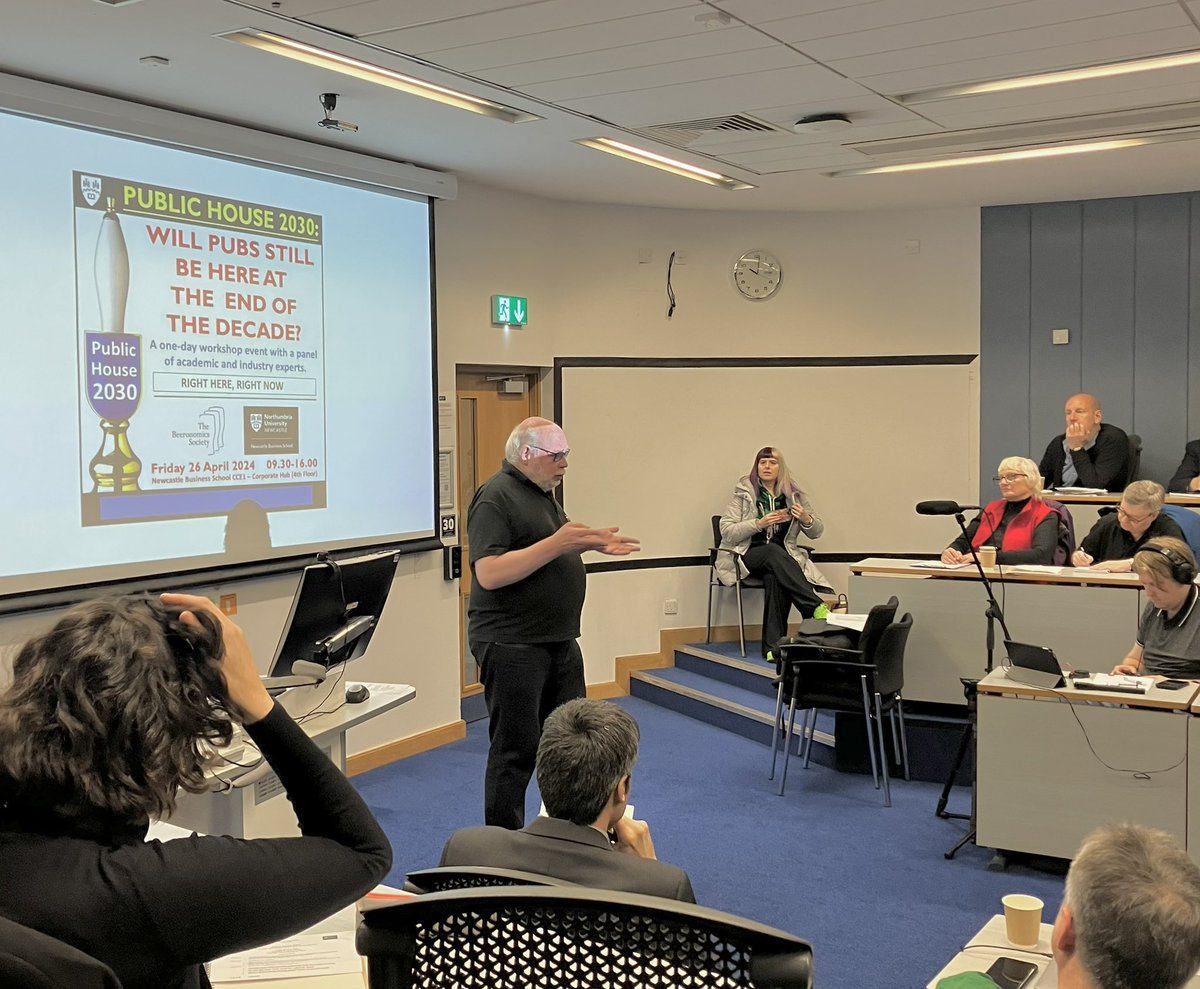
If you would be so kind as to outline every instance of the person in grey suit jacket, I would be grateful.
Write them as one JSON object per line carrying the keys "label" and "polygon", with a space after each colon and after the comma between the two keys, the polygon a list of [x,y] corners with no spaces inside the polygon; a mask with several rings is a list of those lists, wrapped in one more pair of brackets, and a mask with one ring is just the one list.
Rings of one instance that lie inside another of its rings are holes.
{"label": "person in grey suit jacket", "polygon": [[696,902],[689,878],[682,869],[657,860],[647,823],[625,816],[640,739],[637,723],[625,710],[610,702],[582,698],[569,701],[550,714],[545,723],[536,758],[537,781],[547,813],[519,832],[493,826],[462,829],[451,836],[443,850],[441,866],[478,866],[523,870],[595,888],[660,896],[686,902]]}

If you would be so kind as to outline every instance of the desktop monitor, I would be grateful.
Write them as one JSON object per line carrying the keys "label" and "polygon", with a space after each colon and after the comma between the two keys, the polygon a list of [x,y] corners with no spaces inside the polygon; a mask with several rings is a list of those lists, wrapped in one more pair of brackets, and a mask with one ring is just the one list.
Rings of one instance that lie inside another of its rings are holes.
{"label": "desktop monitor", "polygon": [[267,681],[268,686],[288,686],[319,682],[330,668],[357,658],[364,653],[384,608],[399,560],[398,552],[384,553],[337,561],[324,556],[303,570]]}

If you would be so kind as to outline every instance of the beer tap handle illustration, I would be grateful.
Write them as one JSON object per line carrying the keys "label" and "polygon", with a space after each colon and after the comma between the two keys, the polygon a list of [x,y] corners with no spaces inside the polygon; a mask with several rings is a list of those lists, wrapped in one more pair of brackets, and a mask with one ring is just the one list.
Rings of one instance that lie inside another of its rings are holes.
{"label": "beer tap handle illustration", "polygon": [[94,256],[94,273],[99,309],[100,333],[86,333],[85,378],[89,403],[99,418],[102,435],[100,446],[88,466],[97,493],[126,493],[138,491],[142,464],[130,446],[128,435],[129,421],[138,408],[141,388],[141,336],[124,333],[130,282],[129,253],[113,198],[109,197],[101,223]]}

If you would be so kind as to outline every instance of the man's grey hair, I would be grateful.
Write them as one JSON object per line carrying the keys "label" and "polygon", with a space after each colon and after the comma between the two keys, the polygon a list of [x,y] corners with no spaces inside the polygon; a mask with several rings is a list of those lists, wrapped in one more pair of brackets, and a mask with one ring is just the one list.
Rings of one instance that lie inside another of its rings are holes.
{"label": "man's grey hair", "polygon": [[1156,482],[1148,480],[1139,480],[1130,484],[1125,488],[1122,496],[1124,500],[1135,506],[1146,509],[1147,513],[1154,514],[1160,512],[1165,501],[1166,493],[1163,487]]}
{"label": "man's grey hair", "polygon": [[521,450],[528,445],[536,445],[537,431],[546,427],[537,425],[525,426],[524,422],[517,425],[510,434],[505,446],[505,460],[516,467],[519,463]]}
{"label": "man's grey hair", "polygon": [[637,723],[625,710],[610,702],[581,698],[567,702],[554,710],[545,722],[536,758],[537,781],[548,815],[585,826],[592,825],[600,816],[619,782],[631,774],[638,755],[640,733]]}
{"label": "man's grey hair", "polygon": [[1067,876],[1064,899],[1073,914],[1077,949],[1082,966],[1097,989],[1179,989],[1200,969],[1200,870],[1169,833],[1136,825],[1115,825],[1096,830],[1084,842]]}

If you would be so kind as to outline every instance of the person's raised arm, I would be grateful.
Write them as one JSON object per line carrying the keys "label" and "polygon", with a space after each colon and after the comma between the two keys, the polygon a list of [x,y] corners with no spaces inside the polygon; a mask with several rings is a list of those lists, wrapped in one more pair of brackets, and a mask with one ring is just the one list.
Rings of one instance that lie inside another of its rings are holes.
{"label": "person's raised arm", "polygon": [[577,522],[568,522],[552,534],[527,547],[508,551],[498,555],[482,557],[474,561],[475,581],[486,590],[494,590],[516,583],[545,566],[558,556],[594,550],[613,555],[627,555],[638,548],[638,541],[631,537],[620,535],[617,527],[593,528]]}
{"label": "person's raised arm", "polygon": [[1200,443],[1191,442],[1186,445],[1184,458],[1168,484],[1167,491],[1174,493],[1184,493],[1197,491],[1200,487]]}
{"label": "person's raised arm", "polygon": [[1115,478],[1127,467],[1129,455],[1129,443],[1126,435],[1121,432],[1107,436],[1102,432],[1098,435],[1095,449],[1096,457],[1094,464],[1085,450],[1072,451],[1071,456],[1079,478],[1078,484],[1083,487],[1108,489]]}

